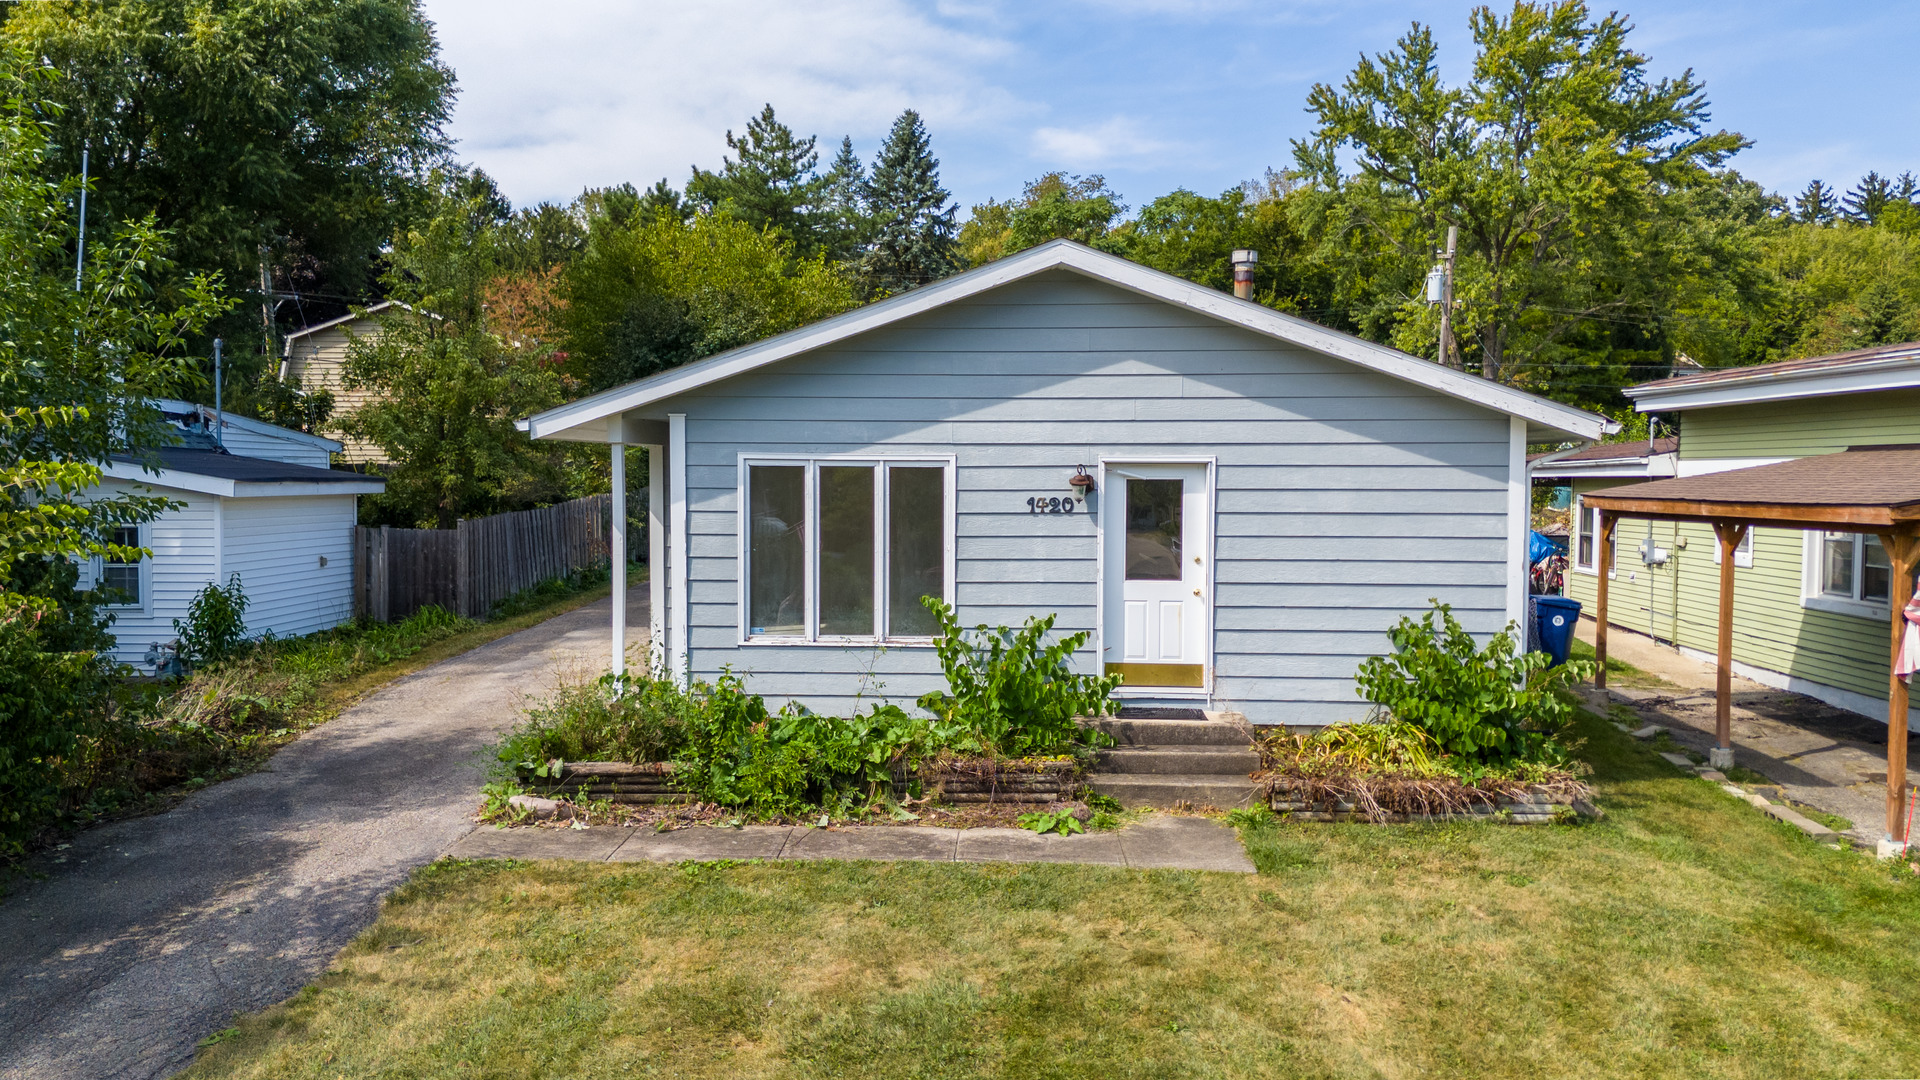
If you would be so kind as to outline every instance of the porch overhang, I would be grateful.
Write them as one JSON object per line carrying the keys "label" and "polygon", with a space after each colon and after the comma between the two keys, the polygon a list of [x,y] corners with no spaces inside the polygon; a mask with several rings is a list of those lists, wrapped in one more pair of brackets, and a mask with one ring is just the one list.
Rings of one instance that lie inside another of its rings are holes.
{"label": "porch overhang", "polygon": [[[1905,631],[1904,609],[1914,597],[1916,568],[1920,568],[1920,446],[1863,447],[1772,464],[1613,488],[1583,496],[1587,506],[1600,511],[1598,566],[1611,565],[1614,524],[1621,518],[1707,523],[1713,526],[1721,548],[1716,719],[1718,742],[1716,763],[1731,764],[1730,693],[1735,550],[1751,526],[1874,533],[1881,537],[1891,565],[1891,616],[1889,666],[1886,833],[1882,853],[1904,850],[1909,695],[1906,681],[1896,673]],[[1597,685],[1604,688],[1608,613],[1608,574],[1599,574],[1596,605]]]}

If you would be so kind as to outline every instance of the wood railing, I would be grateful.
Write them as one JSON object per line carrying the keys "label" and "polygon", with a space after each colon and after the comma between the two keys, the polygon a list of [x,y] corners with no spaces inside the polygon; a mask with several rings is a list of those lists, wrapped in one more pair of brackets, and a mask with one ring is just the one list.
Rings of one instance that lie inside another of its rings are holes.
{"label": "wood railing", "polygon": [[596,495],[547,507],[459,521],[456,529],[413,529],[385,527],[355,528],[355,613],[382,622],[405,618],[426,605],[439,605],[471,618],[485,617],[499,601],[539,583],[607,562],[611,504],[609,495]]}

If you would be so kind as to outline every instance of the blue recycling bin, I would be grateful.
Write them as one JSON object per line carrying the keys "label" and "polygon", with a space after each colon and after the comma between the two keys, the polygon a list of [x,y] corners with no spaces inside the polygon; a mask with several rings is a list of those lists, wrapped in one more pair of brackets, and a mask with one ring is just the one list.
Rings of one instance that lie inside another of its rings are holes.
{"label": "blue recycling bin", "polygon": [[1545,651],[1551,656],[1555,666],[1566,663],[1582,606],[1579,602],[1558,596],[1537,595],[1534,599],[1538,634]]}

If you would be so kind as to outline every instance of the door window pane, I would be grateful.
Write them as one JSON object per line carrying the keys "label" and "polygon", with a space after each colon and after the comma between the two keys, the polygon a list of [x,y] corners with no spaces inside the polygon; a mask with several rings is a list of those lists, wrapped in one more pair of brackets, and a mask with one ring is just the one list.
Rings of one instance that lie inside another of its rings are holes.
{"label": "door window pane", "polygon": [[752,635],[804,636],[805,566],[805,468],[800,466],[749,466],[750,549],[749,611]]}
{"label": "door window pane", "polygon": [[1183,481],[1176,479],[1127,479],[1126,547],[1126,580],[1178,580],[1182,578],[1181,551]]}
{"label": "door window pane", "polygon": [[1854,597],[1854,538],[1852,534],[1840,533],[1826,533],[1823,544],[1823,562],[1822,587],[1825,594],[1848,598]]}
{"label": "door window pane", "polygon": [[932,636],[938,628],[934,617],[921,601],[926,595],[944,599],[945,557],[943,539],[945,528],[944,486],[945,470],[939,467],[893,467],[888,470],[889,531],[888,546],[889,582],[888,636]]}
{"label": "door window pane", "polygon": [[[140,592],[139,562],[122,562],[107,558],[102,562],[101,587],[109,594],[105,603],[137,605],[143,602]],[[138,526],[123,526],[115,529],[110,542],[115,545],[132,548],[140,546]]]}
{"label": "door window pane", "polygon": [[1863,541],[1864,551],[1861,588],[1862,600],[1890,601],[1891,591],[1891,572],[1890,561],[1878,535],[1866,535]]}
{"label": "door window pane", "polygon": [[875,565],[874,466],[821,466],[820,471],[820,542],[819,546],[820,634],[836,636],[850,635],[869,636],[875,634]]}

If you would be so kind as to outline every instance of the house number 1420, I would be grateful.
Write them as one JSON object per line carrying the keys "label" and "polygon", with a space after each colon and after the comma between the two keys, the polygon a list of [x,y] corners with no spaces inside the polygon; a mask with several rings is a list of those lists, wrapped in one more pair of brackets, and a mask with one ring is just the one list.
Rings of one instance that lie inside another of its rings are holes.
{"label": "house number 1420", "polygon": [[1076,512],[1076,504],[1079,500],[1071,496],[1065,497],[1032,497],[1027,499],[1030,514],[1071,514]]}

